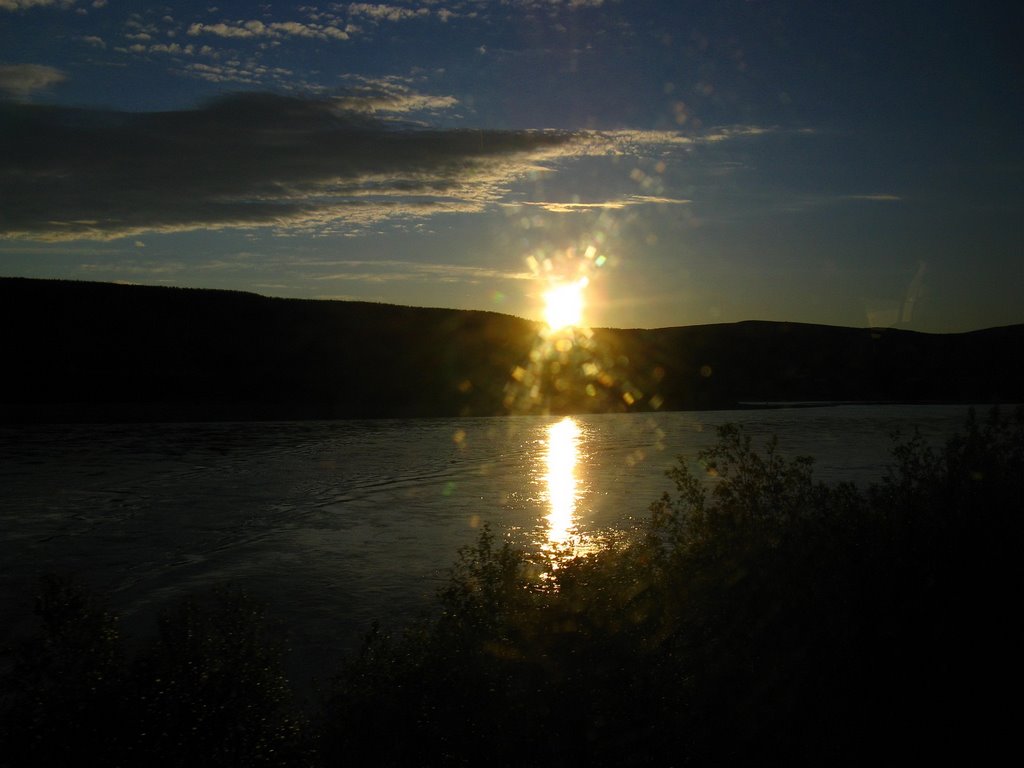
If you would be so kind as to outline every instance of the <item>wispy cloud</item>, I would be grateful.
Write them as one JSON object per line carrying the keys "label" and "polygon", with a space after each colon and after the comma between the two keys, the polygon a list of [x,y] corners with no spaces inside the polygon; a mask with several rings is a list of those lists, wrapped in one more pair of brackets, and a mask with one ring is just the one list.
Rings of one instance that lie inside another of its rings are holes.
{"label": "wispy cloud", "polygon": [[385,125],[326,101],[251,94],[224,99],[197,110],[143,114],[74,110],[6,103],[0,127],[0,195],[7,203],[0,210],[0,234],[52,240],[118,238],[142,233],[237,227],[309,228],[323,225],[358,224],[399,216],[427,216],[438,212],[475,210],[501,194],[502,185],[528,166],[570,150],[576,138],[568,133],[425,131]]}
{"label": "wispy cloud", "polygon": [[871,193],[869,194],[861,194],[849,195],[847,199],[881,202],[895,202],[902,201],[904,197],[886,193]]}
{"label": "wispy cloud", "polygon": [[[227,97],[194,110],[145,114],[66,109],[11,102],[0,106],[0,197],[9,202],[0,209],[0,236],[41,240],[112,239],[152,232],[268,227],[281,231],[346,231],[389,219],[415,219],[446,213],[479,211],[511,200],[511,185],[541,169],[555,170],[574,158],[653,152],[676,137],[662,132],[430,130],[376,120],[364,109],[353,109],[353,95],[335,99],[304,99],[252,93]],[[610,207],[686,202],[665,196],[637,195],[591,205]],[[398,112],[411,94],[393,82],[387,93],[376,83],[377,96]],[[579,210],[586,203],[542,203],[552,211]]]}
{"label": "wispy cloud", "polygon": [[186,33],[191,36],[210,35],[225,38],[256,38],[263,37],[270,38],[301,37],[325,40],[348,40],[350,35],[345,29],[329,24],[306,23],[294,21],[275,22],[265,23],[259,20],[247,20],[249,21],[223,22],[207,24],[197,22],[190,25]]}
{"label": "wispy cloud", "polygon": [[778,132],[777,128],[754,125],[736,125],[713,128],[703,133],[701,137],[702,141],[710,143],[732,140],[738,138],[762,136],[768,134]]}
{"label": "wispy cloud", "polygon": [[526,201],[509,205],[521,205],[540,208],[553,213],[566,213],[583,212],[595,210],[619,210],[638,205],[685,205],[691,203],[692,200],[643,195],[632,195],[627,197],[611,200],[595,202],[587,202],[571,201],[567,202],[549,201]]}
{"label": "wispy cloud", "polygon": [[453,96],[439,96],[417,92],[409,85],[410,79],[398,77],[372,78],[349,75],[344,78],[351,83],[334,101],[341,108],[366,114],[385,113],[393,113],[400,114],[412,112],[445,110],[455,106],[459,103]]}
{"label": "wispy cloud", "polygon": [[136,43],[126,48],[116,48],[117,51],[143,54],[148,53],[168,54],[182,56],[193,56],[197,51],[196,47],[190,44],[182,45],[178,43],[155,43],[147,45],[142,43]]}
{"label": "wispy cloud", "polygon": [[375,283],[417,281],[429,278],[440,282],[476,284],[498,280],[527,281],[535,279],[534,274],[527,270],[517,272],[468,265],[430,264],[396,260],[386,260],[368,261],[350,260],[331,263],[333,268],[330,273],[313,277],[318,281]]}
{"label": "wispy cloud", "polygon": [[[531,12],[546,11],[552,13],[556,13],[564,11],[574,11],[585,8],[597,8],[606,5],[606,0],[505,0],[508,5]],[[609,6],[617,0],[607,0]]]}
{"label": "wispy cloud", "polygon": [[45,89],[66,79],[66,75],[60,70],[50,66],[34,64],[0,65],[0,91],[16,97],[25,97],[36,91]]}
{"label": "wispy cloud", "polygon": [[394,22],[430,16],[430,11],[427,7],[411,8],[386,4],[362,3],[350,3],[347,7],[348,13],[352,16],[362,16],[377,21],[387,21]]}
{"label": "wispy cloud", "polygon": [[47,7],[70,8],[75,4],[75,0],[0,0],[0,10],[11,11],[18,11],[41,7]]}
{"label": "wispy cloud", "polygon": [[[264,85],[268,83],[291,84],[294,80],[294,72],[284,68],[267,66],[252,60],[227,63],[208,63],[198,62],[188,63],[183,66],[183,72],[187,75],[211,82],[223,84],[236,83],[252,85]],[[205,56],[210,54],[201,51]]]}

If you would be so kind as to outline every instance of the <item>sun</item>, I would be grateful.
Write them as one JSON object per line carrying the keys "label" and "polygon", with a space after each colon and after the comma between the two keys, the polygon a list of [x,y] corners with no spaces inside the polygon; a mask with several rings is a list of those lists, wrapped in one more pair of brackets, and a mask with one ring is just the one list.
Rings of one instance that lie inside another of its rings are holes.
{"label": "sun", "polygon": [[583,293],[589,281],[585,276],[576,281],[555,286],[544,294],[545,305],[544,318],[550,330],[557,331],[581,324],[584,306],[584,298]]}

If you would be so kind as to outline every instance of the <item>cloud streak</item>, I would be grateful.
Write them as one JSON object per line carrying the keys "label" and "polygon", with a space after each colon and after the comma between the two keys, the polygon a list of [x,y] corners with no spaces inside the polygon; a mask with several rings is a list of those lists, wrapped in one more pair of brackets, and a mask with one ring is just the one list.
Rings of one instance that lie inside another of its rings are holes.
{"label": "cloud streak", "polygon": [[386,113],[393,114],[426,111],[437,111],[452,108],[459,103],[453,96],[436,96],[417,92],[408,85],[406,79],[397,77],[371,78],[347,75],[346,79],[352,82],[342,95],[335,97],[334,101],[337,106],[343,109],[365,114]]}
{"label": "cloud streak", "polygon": [[62,71],[50,66],[34,64],[20,64],[0,66],[0,92],[19,98],[25,97],[36,91],[42,90],[65,80],[66,76]]}
{"label": "cloud streak", "polygon": [[878,202],[898,202],[903,200],[902,196],[886,193],[871,193],[869,194],[863,194],[849,195],[848,198],[854,200],[858,200]]}
{"label": "cloud streak", "polygon": [[[645,136],[637,131],[612,133],[549,131],[430,130],[378,121],[343,99],[304,99],[262,94],[230,96],[194,110],[145,114],[69,109],[19,103],[0,104],[0,198],[12,202],[0,208],[0,237],[40,240],[113,239],[153,232],[268,227],[284,231],[341,231],[357,229],[382,220],[420,218],[445,213],[479,211],[506,200],[512,183],[539,169],[551,169],[572,158],[631,153]],[[402,100],[410,96],[399,87],[383,97]],[[656,144],[669,137],[658,133],[645,139]],[[638,197],[626,203],[655,202]]]}
{"label": "cloud streak", "polygon": [[598,202],[584,202],[572,201],[568,202],[548,201],[525,201],[514,204],[541,208],[551,213],[567,213],[586,212],[594,210],[622,210],[630,207],[642,205],[684,205],[691,204],[692,200],[645,195],[632,195],[628,197]]}
{"label": "cloud streak", "polygon": [[251,20],[231,23],[221,22],[212,24],[192,23],[186,33],[191,36],[211,35],[224,38],[276,38],[295,37],[325,40],[349,40],[349,32],[335,25],[309,24],[293,21],[264,23],[258,20]]}
{"label": "cloud streak", "polygon": [[346,9],[351,16],[361,16],[369,18],[375,21],[387,21],[394,22],[430,16],[430,10],[426,8],[415,9],[385,4],[361,3],[350,3]]}
{"label": "cloud streak", "polygon": [[40,7],[49,7],[68,8],[74,5],[75,0],[0,0],[0,10],[13,11],[25,10]]}
{"label": "cloud streak", "polygon": [[496,280],[509,281],[528,281],[536,279],[530,270],[512,271],[466,265],[440,264],[430,264],[393,260],[362,261],[357,259],[332,263],[335,270],[328,274],[316,276],[313,280],[322,281],[363,282],[375,283],[417,281],[427,278],[441,282],[473,284],[490,283]]}

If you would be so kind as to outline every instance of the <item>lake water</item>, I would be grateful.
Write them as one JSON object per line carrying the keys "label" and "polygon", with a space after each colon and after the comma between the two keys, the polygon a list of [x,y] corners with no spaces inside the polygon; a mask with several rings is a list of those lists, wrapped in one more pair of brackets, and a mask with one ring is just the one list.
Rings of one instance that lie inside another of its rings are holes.
{"label": "lake water", "polygon": [[461,546],[474,542],[484,521],[538,552],[568,546],[586,549],[604,532],[626,528],[645,518],[648,505],[672,486],[663,473],[680,453],[692,460],[698,450],[715,443],[715,427],[729,421],[741,423],[757,442],[776,433],[783,455],[815,455],[817,480],[867,483],[881,478],[888,463],[892,430],[919,431],[936,442],[963,427],[966,406],[847,406],[631,415],[315,422],[0,427],[0,628],[0,642],[27,630],[31,592],[42,572],[74,573],[107,596],[130,635],[148,629],[159,609],[185,594],[227,582],[242,585],[269,605],[271,614],[285,623],[298,657],[331,662],[356,645],[374,618],[392,626],[426,608]]}

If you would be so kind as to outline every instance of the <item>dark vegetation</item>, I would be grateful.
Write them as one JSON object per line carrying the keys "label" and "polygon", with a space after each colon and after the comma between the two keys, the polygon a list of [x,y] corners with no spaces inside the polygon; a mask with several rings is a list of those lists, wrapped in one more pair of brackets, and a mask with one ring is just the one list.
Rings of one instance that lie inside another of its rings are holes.
{"label": "dark vegetation", "polygon": [[12,766],[77,764],[84,753],[103,765],[619,765],[838,765],[890,764],[939,758],[955,763],[986,764],[1016,745],[1016,702],[1019,685],[1019,555],[1024,477],[1024,409],[968,421],[962,434],[934,449],[915,436],[896,444],[891,472],[867,490],[812,482],[812,460],[780,458],[773,443],[758,448],[735,426],[723,427],[718,444],[698,457],[712,490],[681,461],[670,473],[676,489],[651,505],[649,521],[629,540],[555,568],[484,530],[476,545],[462,550],[433,617],[396,634],[375,627],[358,655],[341,670],[314,713],[295,708],[280,670],[281,642],[254,603],[239,593],[221,593],[166,615],[150,648],[127,660],[112,616],[68,584],[48,580],[39,600],[40,636],[22,648],[4,684],[2,764]]}
{"label": "dark vegetation", "polygon": [[[1017,359],[1024,344],[1024,324],[963,334],[936,335],[889,329],[854,329],[791,323],[752,322],[647,330],[597,329],[590,339],[565,352],[542,345],[539,324],[497,313],[415,308],[351,302],[274,299],[245,293],[0,277],[0,321],[5,329],[0,396],[0,422],[49,421],[200,420],[391,417],[731,408],[742,402],[784,401],[1017,402],[1024,400],[1024,372]],[[517,368],[533,380],[516,379]]]}

